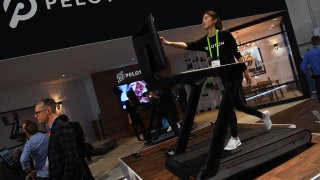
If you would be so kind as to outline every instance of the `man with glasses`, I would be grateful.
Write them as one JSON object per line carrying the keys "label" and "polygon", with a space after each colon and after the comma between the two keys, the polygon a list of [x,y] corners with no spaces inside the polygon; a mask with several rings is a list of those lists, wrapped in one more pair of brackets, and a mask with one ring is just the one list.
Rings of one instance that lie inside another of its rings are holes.
{"label": "man with glasses", "polygon": [[79,156],[77,152],[76,141],[73,131],[70,125],[59,118],[56,111],[56,102],[52,99],[46,98],[36,104],[35,109],[35,117],[39,124],[45,124],[49,127],[50,135],[49,141],[48,152],[49,173],[50,179],[57,180],[69,180],[88,179],[86,172],[79,159]]}

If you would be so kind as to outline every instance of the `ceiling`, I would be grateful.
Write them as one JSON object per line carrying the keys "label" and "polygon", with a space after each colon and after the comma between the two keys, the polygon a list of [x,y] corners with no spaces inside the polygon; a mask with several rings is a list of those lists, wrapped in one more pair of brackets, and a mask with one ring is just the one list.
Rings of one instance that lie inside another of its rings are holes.
{"label": "ceiling", "polygon": [[[47,52],[20,57],[3,60],[0,60],[0,90],[10,89],[36,85],[47,83],[54,83],[87,77],[92,73],[104,71],[120,67],[136,64],[134,49],[131,41],[131,37],[126,37],[124,38],[116,39],[79,46]],[[205,32],[200,25],[186,27],[162,31],[158,33],[173,41],[184,41],[186,42],[194,40],[202,36]],[[223,21],[225,30],[234,27],[268,16],[277,12],[269,13],[246,17]],[[164,46],[164,51],[169,58],[181,54],[181,50]],[[238,33],[248,33],[259,30],[266,30],[270,25],[266,23]]]}

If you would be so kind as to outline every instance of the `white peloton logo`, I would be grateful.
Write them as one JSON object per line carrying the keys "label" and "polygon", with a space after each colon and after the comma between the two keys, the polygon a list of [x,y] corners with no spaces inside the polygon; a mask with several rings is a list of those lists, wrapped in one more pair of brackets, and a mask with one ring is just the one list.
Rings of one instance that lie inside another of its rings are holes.
{"label": "white peloton logo", "polygon": [[[25,4],[20,2],[16,5],[14,12],[10,21],[9,26],[12,28],[16,28],[19,22],[19,21],[23,21],[27,20],[31,18],[36,14],[38,6],[36,0],[23,0],[23,2],[29,2],[31,6],[30,11],[22,16],[20,10],[21,10],[25,8]],[[47,10],[52,10],[52,6],[60,8],[59,7],[59,3],[56,2],[60,2],[61,9],[62,8],[68,8],[77,6],[77,7],[81,6],[92,5],[98,4],[102,2],[107,2],[111,3],[113,1],[111,0],[45,0]],[[9,6],[11,2],[11,0],[4,0],[3,3],[3,7],[6,13],[8,10]]]}
{"label": "white peloton logo", "polygon": [[[24,8],[25,5],[22,2],[18,3],[15,9],[11,19],[9,25],[11,28],[16,28],[18,24],[19,21],[24,21],[29,19],[34,16],[37,10],[37,5],[36,0],[29,0],[30,4],[31,4],[31,8],[29,12],[28,13],[23,15],[19,15],[19,11]],[[4,0],[3,7],[5,11],[5,13],[8,9],[9,5],[11,1],[12,0]]]}
{"label": "white peloton logo", "polygon": [[120,83],[126,79],[127,78],[129,78],[137,76],[142,74],[141,70],[137,70],[135,71],[129,72],[125,72],[121,71],[116,75],[117,81],[118,79],[118,83]]}

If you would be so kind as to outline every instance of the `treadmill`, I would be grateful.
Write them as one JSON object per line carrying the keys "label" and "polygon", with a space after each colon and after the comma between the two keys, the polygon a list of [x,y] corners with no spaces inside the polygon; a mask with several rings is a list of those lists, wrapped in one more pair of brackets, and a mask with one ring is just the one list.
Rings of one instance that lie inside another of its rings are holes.
{"label": "treadmill", "polygon": [[[182,179],[224,179],[229,178],[256,167],[257,166],[267,163],[278,157],[288,153],[306,145],[310,143],[311,139],[311,131],[304,129],[282,128],[273,128],[269,131],[262,129],[242,128],[244,129],[239,129],[239,136],[241,139],[243,144],[236,149],[231,151],[224,151],[221,156],[218,166],[211,164],[211,168],[207,162],[215,160],[208,158],[211,152],[213,147],[210,148],[208,140],[198,144],[193,147],[188,147],[189,151],[168,158],[166,162],[166,166],[168,170],[177,176]],[[202,176],[207,172],[206,177]]]}
{"label": "treadmill", "polygon": [[[191,88],[185,118],[180,131],[176,147],[173,156],[168,158],[166,162],[167,169],[175,175],[182,179],[201,179],[218,178],[216,179],[226,178],[235,173],[243,171],[249,168],[268,161],[276,157],[302,146],[310,143],[311,139],[311,134],[309,130],[293,129],[277,129],[275,128],[270,131],[262,133],[257,130],[249,131],[248,141],[231,153],[227,155],[223,150],[227,133],[227,125],[233,110],[233,106],[229,104],[222,98],[219,111],[212,138],[208,140],[207,145],[202,148],[197,148],[191,151],[186,151],[198,103],[201,93],[202,87],[207,77],[215,77],[223,75],[229,77],[235,76],[243,73],[247,66],[243,63],[236,63],[215,67],[211,67],[179,73],[169,76],[163,76],[158,73],[166,67],[166,60],[152,14],[149,14],[145,19],[132,39],[134,47],[143,77],[151,89],[160,89],[166,87],[171,87],[176,84],[181,83],[188,84]],[[229,93],[229,87],[225,87],[225,93]]]}

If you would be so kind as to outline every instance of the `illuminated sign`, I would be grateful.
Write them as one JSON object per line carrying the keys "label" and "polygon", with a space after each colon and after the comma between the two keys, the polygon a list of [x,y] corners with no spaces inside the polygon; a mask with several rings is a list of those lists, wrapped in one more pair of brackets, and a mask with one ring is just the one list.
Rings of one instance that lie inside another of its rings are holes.
{"label": "illuminated sign", "polygon": [[142,74],[141,70],[137,70],[137,71],[126,72],[120,71],[116,76],[118,83],[120,83],[126,79],[129,78],[137,76]]}

